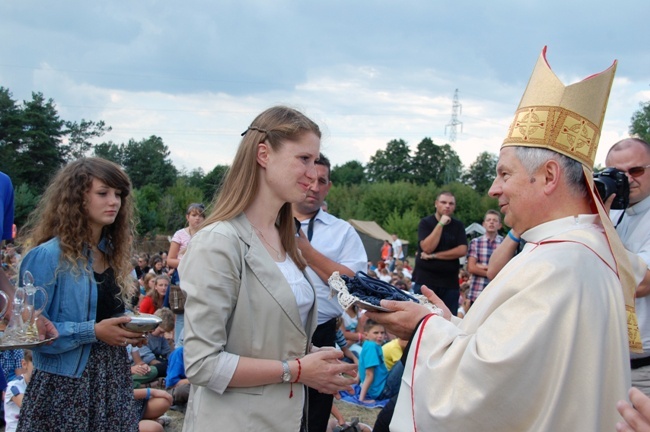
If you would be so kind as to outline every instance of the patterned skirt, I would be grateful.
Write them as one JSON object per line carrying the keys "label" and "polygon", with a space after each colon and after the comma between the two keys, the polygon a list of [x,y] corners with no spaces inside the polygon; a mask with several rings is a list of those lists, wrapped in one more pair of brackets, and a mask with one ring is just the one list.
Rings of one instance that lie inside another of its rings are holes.
{"label": "patterned skirt", "polygon": [[126,348],[111,346],[100,341],[93,344],[91,350],[87,365],[80,378],[73,378],[35,370],[25,393],[17,431],[28,432],[73,432],[86,431],[109,432],[138,432],[139,415],[134,408],[134,396]]}

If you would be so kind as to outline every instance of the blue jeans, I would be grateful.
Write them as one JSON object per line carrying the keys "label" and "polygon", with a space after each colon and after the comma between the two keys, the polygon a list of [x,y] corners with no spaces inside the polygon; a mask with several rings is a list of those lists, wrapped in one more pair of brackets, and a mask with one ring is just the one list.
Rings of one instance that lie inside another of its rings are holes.
{"label": "blue jeans", "polygon": [[183,346],[184,334],[183,329],[184,331],[184,314],[176,314],[175,316],[176,318],[174,332],[174,342],[176,348]]}

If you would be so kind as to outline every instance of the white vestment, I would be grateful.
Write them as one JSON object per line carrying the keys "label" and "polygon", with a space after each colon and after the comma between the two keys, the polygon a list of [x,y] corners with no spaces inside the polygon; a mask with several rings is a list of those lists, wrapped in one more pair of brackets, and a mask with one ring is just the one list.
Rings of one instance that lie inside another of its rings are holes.
{"label": "white vestment", "polygon": [[[454,318],[451,322],[435,315],[424,320],[416,332],[410,348],[397,404],[391,424],[390,431],[497,431],[501,432],[542,431],[613,431],[619,418],[615,405],[618,400],[625,399],[630,384],[629,357],[625,304],[620,283],[615,272],[616,267],[605,236],[596,215],[581,215],[548,222],[525,232],[522,237],[528,242],[521,253],[511,260],[487,287],[462,320]],[[639,282],[644,272],[644,264],[630,255]]]}

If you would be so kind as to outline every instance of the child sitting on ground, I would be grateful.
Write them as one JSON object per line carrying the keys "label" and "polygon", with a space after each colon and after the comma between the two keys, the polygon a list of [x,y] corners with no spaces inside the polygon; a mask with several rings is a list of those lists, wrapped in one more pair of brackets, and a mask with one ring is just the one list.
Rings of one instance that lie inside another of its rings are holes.
{"label": "child sitting on ground", "polygon": [[167,390],[170,391],[173,399],[173,405],[177,407],[184,405],[187,403],[189,395],[190,385],[189,381],[186,377],[185,372],[183,354],[183,347],[181,346],[177,348],[170,354],[166,380]]}
{"label": "child sitting on ground", "polygon": [[173,351],[165,337],[165,333],[174,330],[174,315],[169,308],[160,308],[153,314],[163,319],[159,326],[147,335],[147,344],[139,348],[139,354],[143,362],[151,366],[155,366],[157,370],[157,377],[165,377],[168,363],[168,356]]}
{"label": "child sitting on ground", "polygon": [[23,359],[21,359],[23,374],[16,376],[14,380],[10,381],[7,386],[5,394],[4,406],[5,418],[5,432],[14,432],[18,424],[19,414],[22,404],[23,396],[32,374],[33,369],[32,354],[31,350],[23,350]]}
{"label": "child sitting on ground", "polygon": [[153,314],[158,309],[162,307],[165,294],[170,284],[170,278],[166,275],[159,275],[155,277],[154,290],[145,296],[140,303],[139,312],[142,313]]}
{"label": "child sitting on ground", "polygon": [[385,335],[385,330],[383,326],[371,320],[367,320],[364,326],[364,341],[359,360],[359,376],[361,384],[361,390],[359,398],[360,402],[371,402],[376,399],[386,399],[390,397],[382,395],[388,374],[388,371],[384,361],[381,347],[384,341]]}
{"label": "child sitting on ground", "polygon": [[358,364],[358,359],[356,355],[351,351],[348,345],[347,341],[341,328],[343,324],[343,320],[342,317],[338,317],[336,322],[337,330],[335,336],[335,344],[340,348],[344,355],[343,361],[351,363]]}
{"label": "child sitting on ground", "polygon": [[364,326],[364,341],[359,361],[359,376],[361,383],[361,388],[359,399],[362,402],[371,403],[375,400],[382,400],[389,399],[398,393],[400,388],[403,369],[401,362],[396,362],[389,372],[385,363],[382,350],[382,345],[385,338],[385,330],[383,326],[371,320],[367,320]]}
{"label": "child sitting on ground", "polygon": [[160,389],[155,389],[148,388],[144,389],[134,389],[134,408],[139,419],[139,432],[164,432],[164,427],[170,425],[171,418],[165,414],[172,404],[172,397],[167,391]]}
{"label": "child sitting on ground", "polygon": [[400,362],[405,348],[408,342],[409,341],[401,339],[395,338],[382,346],[382,352],[387,369],[390,371],[396,363]]}

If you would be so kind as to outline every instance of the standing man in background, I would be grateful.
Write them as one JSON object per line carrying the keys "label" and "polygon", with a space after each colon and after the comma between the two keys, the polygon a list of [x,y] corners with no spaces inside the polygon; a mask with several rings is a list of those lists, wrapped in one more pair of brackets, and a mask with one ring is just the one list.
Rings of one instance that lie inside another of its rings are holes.
{"label": "standing man in background", "polygon": [[422,219],[418,227],[418,248],[413,278],[415,284],[414,291],[419,294],[421,285],[425,285],[436,293],[444,302],[455,316],[458,308],[459,290],[458,274],[460,267],[459,258],[467,255],[467,241],[464,224],[459,220],[452,217],[455,210],[456,204],[454,195],[448,191],[442,191],[435,200],[435,213]]}
{"label": "standing man in background", "polygon": [[[308,265],[306,270],[316,289],[318,313],[318,325],[312,337],[312,344],[317,347],[329,346],[334,347],[335,343],[336,325],[337,318],[342,315],[343,311],[336,297],[330,298],[330,290],[327,281],[334,271],[353,277],[357,271],[365,271],[367,267],[367,255],[359,235],[349,223],[322,210],[322,205],[332,185],[330,178],[330,161],[321,153],[315,165],[317,173],[316,179],[311,184],[304,201],[293,204],[293,215],[301,224],[298,240],[298,246]],[[326,432],[334,396],[320,393],[309,387],[308,432]]]}
{"label": "standing man in background", "polygon": [[399,239],[396,233],[392,233],[392,244],[393,258],[391,262],[390,271],[393,272],[398,260],[404,260],[403,245]]}
{"label": "standing man in background", "polygon": [[503,241],[503,237],[498,235],[498,231],[501,227],[501,216],[499,212],[495,210],[488,210],[484,217],[483,226],[486,231],[484,235],[471,240],[467,260],[467,269],[470,274],[468,299],[473,303],[489,282],[487,275],[489,259],[499,244]]}
{"label": "standing man in background", "polygon": [[[640,138],[629,138],[620,141],[613,145],[606,156],[606,166],[616,168],[625,172],[629,181],[630,189],[630,203],[616,229],[626,249],[640,257],[646,264],[650,266],[650,145]],[[636,291],[635,306],[643,348],[643,353],[631,353],[631,378],[632,384],[644,393],[650,396],[650,296],[648,291]],[[614,210],[610,212],[612,221],[616,223],[619,219],[621,210]]]}

